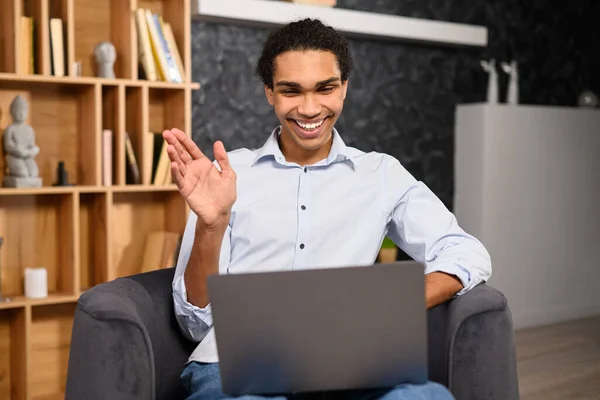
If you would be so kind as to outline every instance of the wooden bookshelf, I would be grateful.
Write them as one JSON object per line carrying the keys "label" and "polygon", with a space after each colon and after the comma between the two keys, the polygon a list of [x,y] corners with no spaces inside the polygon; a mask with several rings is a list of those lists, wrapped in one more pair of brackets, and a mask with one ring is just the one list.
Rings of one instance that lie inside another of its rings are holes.
{"label": "wooden bookshelf", "polygon": [[[3,296],[12,298],[10,302],[0,302],[0,399],[20,399],[64,398],[64,394],[74,309],[80,294],[99,283],[140,272],[146,236],[155,230],[182,234],[189,211],[174,184],[156,185],[151,183],[152,155],[147,148],[151,137],[148,133],[175,127],[191,133],[191,92],[200,88],[198,83],[191,82],[190,0],[1,0],[0,8],[0,133],[12,122],[8,106],[17,94],[24,96],[29,102],[28,124],[36,131],[36,144],[42,149],[36,159],[43,184],[41,188],[0,188],[0,235],[5,239],[0,251],[0,266]],[[145,8],[159,14],[171,25],[184,65],[183,83],[141,80],[135,14],[137,8]],[[19,22],[22,16],[34,18],[34,74],[21,74]],[[59,18],[63,21],[65,76],[54,76],[51,68],[49,18]],[[111,41],[116,47],[115,79],[97,78],[93,50],[99,41]],[[30,299],[24,296],[24,268],[44,266],[48,272],[48,298]],[[112,186],[104,186],[102,178],[102,132],[106,129],[113,131],[112,168]],[[141,184],[127,184],[125,141],[126,131],[131,138],[141,174]],[[55,186],[58,161],[64,162],[71,186]],[[0,140],[0,180],[4,177],[5,165],[3,140]],[[81,61],[81,75],[77,76],[74,64]]]}

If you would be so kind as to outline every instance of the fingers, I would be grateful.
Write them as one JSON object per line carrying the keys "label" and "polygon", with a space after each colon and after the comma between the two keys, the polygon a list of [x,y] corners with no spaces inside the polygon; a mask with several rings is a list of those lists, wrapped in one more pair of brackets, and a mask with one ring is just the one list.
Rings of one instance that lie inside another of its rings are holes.
{"label": "fingers", "polygon": [[165,130],[163,133],[163,137],[167,143],[174,147],[180,158],[183,163],[189,163],[192,159],[188,153],[183,147],[173,132],[169,130]]}
{"label": "fingers", "polygon": [[233,173],[233,170],[229,162],[228,156],[225,149],[223,144],[220,140],[214,143],[214,152],[215,158],[221,168],[222,173],[229,174]]}
{"label": "fingers", "polygon": [[205,156],[195,143],[194,144],[193,140],[180,130],[176,128],[174,128],[169,131],[175,136],[177,140],[189,154],[193,159],[199,159],[205,157]]}
{"label": "fingers", "polygon": [[179,169],[178,164],[175,162],[171,162],[170,168],[173,181],[180,190],[183,185],[183,176]]}
{"label": "fingers", "polygon": [[185,174],[187,170],[186,163],[181,159],[180,155],[172,145],[168,145],[167,148],[167,153],[172,163],[175,163],[178,169],[178,171],[182,176],[185,175]]}

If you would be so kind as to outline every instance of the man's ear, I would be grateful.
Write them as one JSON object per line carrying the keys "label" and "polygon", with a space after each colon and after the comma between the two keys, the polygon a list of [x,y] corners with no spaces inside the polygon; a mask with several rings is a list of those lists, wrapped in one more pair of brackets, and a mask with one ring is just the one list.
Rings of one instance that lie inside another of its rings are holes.
{"label": "man's ear", "polygon": [[265,84],[264,86],[265,92],[266,97],[270,105],[273,106],[274,102],[274,96],[273,89],[269,88],[269,86]]}
{"label": "man's ear", "polygon": [[347,80],[342,83],[343,99],[345,100],[346,98],[348,86],[348,80]]}

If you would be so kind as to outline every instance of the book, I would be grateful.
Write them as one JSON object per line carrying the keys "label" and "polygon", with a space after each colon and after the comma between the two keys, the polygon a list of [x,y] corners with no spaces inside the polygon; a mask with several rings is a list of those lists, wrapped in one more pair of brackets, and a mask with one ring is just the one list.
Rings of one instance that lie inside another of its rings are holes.
{"label": "book", "polygon": [[168,45],[169,51],[171,53],[179,71],[179,74],[182,80],[185,80],[185,72],[182,58],[178,48],[176,40],[173,32],[170,23],[162,21],[162,18],[161,18],[163,33]]}
{"label": "book", "polygon": [[160,154],[156,168],[156,170],[153,181],[153,184],[158,185],[165,185],[170,174],[170,159],[168,155],[167,150],[168,143],[163,139],[161,147]]}
{"label": "book", "polygon": [[161,80],[174,83],[182,83],[183,80],[172,55],[169,50],[168,45],[163,33],[159,17],[157,14],[153,14],[150,10],[146,9],[146,21],[148,25],[151,42],[151,46],[152,50],[159,74]]}
{"label": "book", "polygon": [[152,81],[157,81],[158,79],[155,61],[153,55],[151,41],[148,28],[145,9],[139,8],[135,12],[135,17],[138,42],[138,50],[139,60],[144,72],[146,79]]}
{"label": "book", "polygon": [[34,73],[34,54],[33,50],[34,46],[33,25],[33,17],[21,16],[19,22],[19,44],[17,56],[19,60],[17,72],[25,75]]}
{"label": "book", "polygon": [[140,184],[141,182],[139,165],[137,159],[130,136],[126,131],[125,134],[126,158],[126,163],[127,167],[126,172],[126,184]]}
{"label": "book", "polygon": [[50,33],[51,57],[52,75],[61,77],[65,75],[65,54],[63,30],[63,21],[59,18],[50,18]]}

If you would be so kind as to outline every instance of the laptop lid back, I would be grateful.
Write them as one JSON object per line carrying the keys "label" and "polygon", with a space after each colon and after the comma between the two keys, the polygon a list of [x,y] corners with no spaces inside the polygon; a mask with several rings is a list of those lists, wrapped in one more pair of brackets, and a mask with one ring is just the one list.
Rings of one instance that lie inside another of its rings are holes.
{"label": "laptop lid back", "polygon": [[207,281],[219,354],[221,376],[224,392],[232,395],[286,393],[312,391],[390,387],[403,383],[424,383],[427,379],[427,325],[424,288],[424,273],[422,265],[414,262],[402,262],[393,264],[368,266],[211,276]]}

